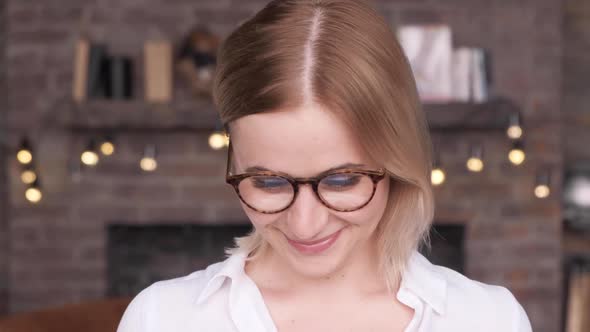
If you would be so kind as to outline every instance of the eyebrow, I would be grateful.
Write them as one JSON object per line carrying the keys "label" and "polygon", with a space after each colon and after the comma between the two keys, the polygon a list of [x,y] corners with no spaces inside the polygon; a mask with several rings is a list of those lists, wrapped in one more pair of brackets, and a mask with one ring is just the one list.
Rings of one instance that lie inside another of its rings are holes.
{"label": "eyebrow", "polygon": [[[351,168],[358,168],[367,167],[367,165],[363,164],[350,163],[346,163],[341,165],[333,167],[322,172],[320,174],[326,173],[342,169]],[[246,172],[269,171],[274,171],[261,166],[251,166],[253,167],[249,167],[244,171]]]}

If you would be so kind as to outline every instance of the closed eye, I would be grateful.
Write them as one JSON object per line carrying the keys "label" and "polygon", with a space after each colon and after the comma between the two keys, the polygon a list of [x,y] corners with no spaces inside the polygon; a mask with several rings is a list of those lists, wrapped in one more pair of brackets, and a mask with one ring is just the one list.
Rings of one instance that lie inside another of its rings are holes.
{"label": "closed eye", "polygon": [[291,184],[286,180],[280,177],[272,176],[256,176],[249,178],[254,188],[262,190],[269,192],[279,192],[288,189],[290,190]]}
{"label": "closed eye", "polygon": [[337,174],[328,176],[321,181],[321,185],[324,187],[333,188],[342,188],[351,187],[357,185],[361,181],[362,177],[361,175],[353,174]]}

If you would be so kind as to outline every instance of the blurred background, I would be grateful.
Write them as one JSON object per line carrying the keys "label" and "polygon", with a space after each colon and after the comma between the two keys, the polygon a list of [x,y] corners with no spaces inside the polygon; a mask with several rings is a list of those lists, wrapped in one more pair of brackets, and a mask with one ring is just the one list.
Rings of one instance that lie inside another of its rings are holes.
{"label": "blurred background", "polygon": [[[0,0],[0,331],[113,331],[129,299],[154,281],[185,275],[223,258],[223,248],[232,244],[232,238],[251,229],[231,187],[224,183],[227,142],[211,102],[210,87],[218,45],[228,33],[267,3],[259,0],[60,0]],[[423,253],[436,263],[450,267],[476,280],[508,287],[527,311],[535,332],[590,331],[590,83],[590,2],[586,0],[389,0],[380,0],[373,3],[396,32],[411,63],[431,129],[437,159],[432,176],[437,201],[432,251]]]}

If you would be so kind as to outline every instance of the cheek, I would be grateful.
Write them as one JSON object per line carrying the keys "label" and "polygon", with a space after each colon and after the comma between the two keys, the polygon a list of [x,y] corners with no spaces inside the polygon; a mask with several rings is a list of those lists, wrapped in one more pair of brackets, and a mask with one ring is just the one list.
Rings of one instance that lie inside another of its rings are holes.
{"label": "cheek", "polygon": [[261,231],[268,225],[276,221],[278,217],[282,213],[274,214],[265,214],[254,211],[247,206],[242,203],[242,208],[248,217],[251,222],[257,229]]}
{"label": "cheek", "polygon": [[379,183],[374,196],[370,203],[363,208],[357,211],[341,214],[339,217],[355,225],[372,227],[379,222],[383,214],[388,201],[389,193],[389,178],[386,178]]}

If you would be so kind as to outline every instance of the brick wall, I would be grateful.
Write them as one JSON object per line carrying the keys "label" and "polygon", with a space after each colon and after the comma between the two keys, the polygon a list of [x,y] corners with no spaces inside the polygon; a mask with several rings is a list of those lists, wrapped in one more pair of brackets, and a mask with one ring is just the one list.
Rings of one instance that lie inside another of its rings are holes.
{"label": "brick wall", "polygon": [[[58,2],[8,0],[7,75],[12,88],[8,96],[7,120],[13,134],[10,141],[17,142],[18,134],[28,132],[34,140],[44,185],[45,198],[41,204],[33,207],[23,200],[24,187],[18,182],[18,167],[9,159],[11,220],[10,310],[16,312],[69,302],[102,297],[106,291],[106,225],[115,222],[150,224],[166,221],[204,223],[243,222],[247,220],[229,187],[223,184],[225,153],[210,150],[206,143],[207,133],[120,134],[118,153],[91,172],[85,172],[79,184],[72,181],[67,170],[68,163],[77,157],[86,137],[70,132],[49,120],[68,109],[62,104],[70,95],[74,43],[79,34],[79,16],[85,14],[89,17],[88,35],[95,40],[106,42],[112,51],[140,58],[144,39],[167,38],[176,40],[196,22],[206,23],[223,36],[267,1],[204,0],[200,1],[173,0],[101,1],[66,0]],[[441,145],[442,160],[448,172],[448,182],[437,191],[437,219],[459,221],[466,223],[466,273],[477,280],[508,286],[525,307],[537,332],[557,331],[560,319],[561,275],[559,186],[562,166],[561,143],[561,46],[562,4],[560,0],[494,1],[471,0],[435,1],[379,1],[378,8],[392,23],[437,20],[449,23],[453,29],[455,44],[488,48],[493,55],[496,94],[510,98],[522,108],[526,120],[527,162],[516,170],[506,160],[508,142],[502,134],[483,135],[475,133],[435,134],[434,139]],[[486,151],[486,171],[479,175],[468,174],[464,167],[468,144],[473,140],[483,141]],[[136,167],[143,143],[155,141],[160,147],[160,170],[153,174],[141,174]],[[535,199],[532,192],[535,170],[543,164],[553,170],[553,196],[543,201]],[[122,106],[120,112],[131,111]]]}
{"label": "brick wall", "polygon": [[588,78],[590,74],[590,4],[583,0],[566,0],[564,7],[564,14],[563,45],[564,49],[563,60],[563,67],[564,75],[563,90],[564,132],[565,159],[566,165],[574,165],[580,162],[590,163],[590,151],[584,143],[590,141],[590,114],[588,106],[590,102],[590,89],[588,85]]}
{"label": "brick wall", "polygon": [[[9,271],[8,273],[9,260],[8,249],[9,251],[8,230],[7,201],[7,193],[6,162],[7,152],[3,142],[5,134],[4,129],[5,122],[4,118],[5,100],[4,92],[0,97],[0,189],[0,315],[7,312],[9,303],[8,297],[8,293]],[[0,0],[0,91],[5,91],[6,86],[4,81],[5,65],[4,59],[5,41],[6,36],[5,31],[5,0]]]}

